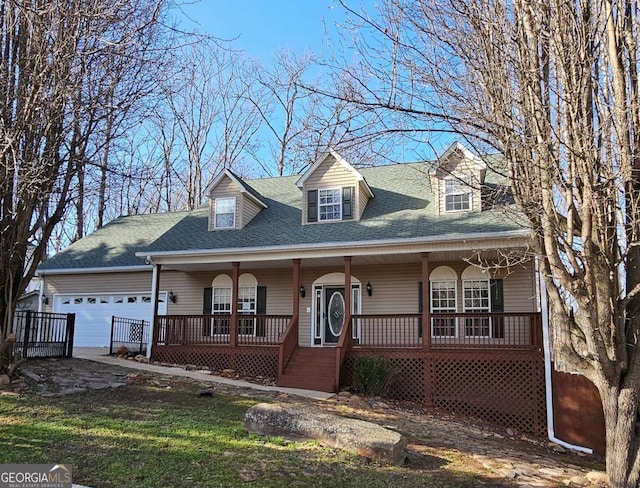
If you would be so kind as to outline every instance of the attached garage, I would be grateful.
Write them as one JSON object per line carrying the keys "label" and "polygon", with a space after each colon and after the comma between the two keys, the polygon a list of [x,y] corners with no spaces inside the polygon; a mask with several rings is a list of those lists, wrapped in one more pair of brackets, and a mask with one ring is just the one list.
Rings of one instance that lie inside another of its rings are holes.
{"label": "attached garage", "polygon": [[[111,316],[135,319],[149,320],[152,313],[151,292],[132,292],[130,293],[114,293],[58,294],[54,295],[53,312],[58,313],[76,313],[74,340],[74,347],[110,347]],[[162,291],[159,295],[158,314],[162,315],[166,314],[167,304],[167,293]]]}

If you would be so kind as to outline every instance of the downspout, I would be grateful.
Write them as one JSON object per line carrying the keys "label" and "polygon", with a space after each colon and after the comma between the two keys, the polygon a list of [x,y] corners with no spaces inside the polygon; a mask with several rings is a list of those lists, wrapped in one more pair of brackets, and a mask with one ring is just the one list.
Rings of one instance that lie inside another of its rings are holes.
{"label": "downspout", "polygon": [[538,287],[540,294],[543,340],[544,351],[545,371],[547,421],[548,437],[550,441],[568,449],[589,454],[593,454],[593,449],[571,444],[560,439],[555,436],[554,429],[553,390],[552,389],[552,371],[549,326],[549,313],[546,287],[545,283],[540,274],[538,263],[538,259],[536,257],[536,272],[538,280]]}
{"label": "downspout", "polygon": [[44,276],[45,275],[41,274],[39,276],[39,282],[38,303],[38,313],[42,313],[44,294],[45,281]]}
{"label": "downspout", "polygon": [[150,322],[150,327],[147,346],[146,351],[146,357],[150,360],[151,356],[151,352],[153,342],[155,325],[155,318],[157,307],[157,286],[158,266],[151,261],[151,256],[147,256],[146,261],[153,266],[152,269],[152,281],[151,292],[152,302]]}

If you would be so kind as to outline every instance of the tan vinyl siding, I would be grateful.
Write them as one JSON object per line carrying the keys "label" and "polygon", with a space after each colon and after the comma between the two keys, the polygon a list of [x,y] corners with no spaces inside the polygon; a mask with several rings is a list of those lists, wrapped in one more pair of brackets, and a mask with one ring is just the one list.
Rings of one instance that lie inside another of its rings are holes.
{"label": "tan vinyl siding", "polygon": [[533,269],[533,262],[529,261],[526,268],[518,267],[511,270],[511,273],[504,277],[504,300],[505,312],[534,312],[538,311],[534,272]]}
{"label": "tan vinyl siding", "polygon": [[369,195],[365,189],[365,183],[361,181],[357,187],[357,207],[355,210],[356,215],[354,215],[354,219],[359,220],[363,213],[369,200]]}
{"label": "tan vinyl siding", "polygon": [[239,223],[238,228],[242,228],[245,226],[259,213],[262,208],[250,198],[245,195],[247,194],[243,194],[239,200],[241,203],[241,219]]}
{"label": "tan vinyl siding", "polygon": [[236,183],[227,176],[225,176],[211,192],[209,196],[210,198],[209,205],[210,209],[209,224],[209,230],[216,230],[214,226],[215,218],[215,198],[225,198],[236,197],[235,220],[236,228],[240,228],[241,217],[240,210],[241,204],[239,196],[240,196],[240,189]]}
{"label": "tan vinyl siding", "polygon": [[102,273],[67,275],[45,275],[44,280],[44,294],[48,299],[48,304],[44,306],[43,310],[49,312],[53,311],[54,297],[57,294],[61,294],[76,293],[80,294],[93,293],[118,293],[151,292],[151,286],[152,272],[126,272],[124,273]]}

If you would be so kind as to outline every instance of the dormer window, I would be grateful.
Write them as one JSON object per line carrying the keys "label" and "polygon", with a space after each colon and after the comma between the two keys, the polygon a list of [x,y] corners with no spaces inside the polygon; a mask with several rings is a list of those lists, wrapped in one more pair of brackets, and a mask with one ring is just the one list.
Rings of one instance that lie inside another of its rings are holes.
{"label": "dormer window", "polygon": [[235,228],[236,200],[235,196],[230,198],[215,198],[215,229],[228,229]]}
{"label": "dormer window", "polygon": [[343,187],[345,188],[311,190],[307,192],[307,222],[327,222],[353,220],[353,196],[355,192],[354,187]]}
{"label": "dormer window", "polygon": [[445,188],[444,196],[445,200],[445,212],[451,212],[467,211],[471,210],[471,193],[472,191],[470,177],[455,177],[453,178],[448,178],[444,180]]}
{"label": "dormer window", "polygon": [[318,208],[318,213],[319,221],[341,220],[341,197],[342,189],[322,189],[318,191],[318,199],[319,203]]}

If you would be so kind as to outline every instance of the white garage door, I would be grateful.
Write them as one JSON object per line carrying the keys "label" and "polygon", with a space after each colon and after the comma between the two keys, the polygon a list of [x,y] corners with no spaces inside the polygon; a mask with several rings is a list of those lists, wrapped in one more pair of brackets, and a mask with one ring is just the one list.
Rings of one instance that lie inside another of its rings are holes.
{"label": "white garage door", "polygon": [[[54,296],[54,313],[76,313],[74,339],[74,347],[109,347],[110,343],[111,321],[112,316],[135,319],[149,320],[152,312],[151,294],[147,291],[137,293],[81,294],[59,294]],[[159,293],[158,314],[166,314],[166,292]]]}

